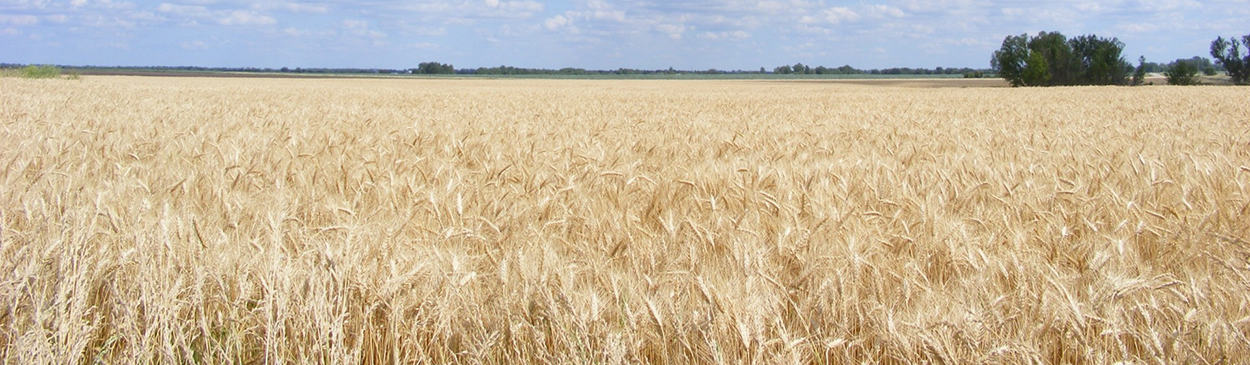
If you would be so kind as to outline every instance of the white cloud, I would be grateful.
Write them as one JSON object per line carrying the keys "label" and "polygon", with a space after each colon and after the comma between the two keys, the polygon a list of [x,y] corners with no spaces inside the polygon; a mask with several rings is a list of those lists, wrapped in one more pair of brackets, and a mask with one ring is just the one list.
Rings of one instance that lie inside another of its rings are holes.
{"label": "white cloud", "polygon": [[285,3],[280,8],[288,11],[300,13],[325,14],[329,12],[329,7],[324,5],[296,3]]}
{"label": "white cloud", "polygon": [[562,29],[569,25],[569,19],[562,15],[557,15],[544,21],[544,25],[546,29],[554,31],[557,30]]}
{"label": "white cloud", "polygon": [[868,8],[871,13],[877,16],[884,17],[894,17],[896,18],[905,16],[905,13],[899,8],[887,5],[880,4],[876,5],[873,5]]}
{"label": "white cloud", "polygon": [[338,32],[332,29],[322,30],[307,30],[290,27],[282,29],[281,33],[287,36],[296,37],[307,37],[311,36],[316,37],[333,36],[338,34]]}
{"label": "white cloud", "polygon": [[166,3],[162,3],[156,8],[159,12],[172,14],[182,16],[197,17],[206,16],[210,13],[206,7],[197,5],[185,5]]}
{"label": "white cloud", "polygon": [[31,15],[10,15],[0,14],[0,24],[6,24],[18,26],[25,26],[34,25],[38,23],[38,17]]}
{"label": "white cloud", "polygon": [[387,33],[370,28],[369,22],[362,20],[348,19],[343,21],[343,27],[346,31],[346,34],[352,34],[377,39],[388,37]]}
{"label": "white cloud", "polygon": [[676,40],[680,40],[685,32],[690,28],[683,24],[660,24],[655,27],[657,31],[663,34],[672,39]]}
{"label": "white cloud", "polygon": [[812,24],[820,23],[839,24],[846,22],[853,22],[860,19],[860,15],[856,12],[846,7],[833,7],[831,8],[823,9],[819,14],[811,16],[805,16],[802,18],[802,22]]}
{"label": "white cloud", "polygon": [[197,41],[182,42],[180,45],[181,48],[191,50],[203,50],[208,48],[208,46],[204,41],[195,40]]}
{"label": "white cloud", "polygon": [[742,40],[750,38],[750,34],[745,31],[737,30],[739,31],[713,32],[704,32],[698,35],[701,38],[711,40]]}
{"label": "white cloud", "polygon": [[543,4],[533,1],[508,1],[486,0],[485,5],[489,8],[507,11],[526,12],[541,12],[544,8]]}
{"label": "white cloud", "polygon": [[142,22],[154,22],[163,21],[167,19],[165,17],[154,13],[144,11],[146,12],[139,12],[130,14],[130,18],[137,21]]}
{"label": "white cloud", "polygon": [[235,10],[222,17],[218,18],[218,23],[222,25],[271,25],[276,23],[276,19],[269,16],[258,14],[249,11]]}

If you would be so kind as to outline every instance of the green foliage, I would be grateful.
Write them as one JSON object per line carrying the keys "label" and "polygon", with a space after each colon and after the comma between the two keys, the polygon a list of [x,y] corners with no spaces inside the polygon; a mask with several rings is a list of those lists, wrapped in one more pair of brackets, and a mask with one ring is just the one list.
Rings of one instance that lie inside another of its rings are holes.
{"label": "green foliage", "polygon": [[51,65],[29,65],[21,69],[21,77],[35,79],[57,78],[61,76],[61,70],[59,67]]}
{"label": "green foliage", "polygon": [[415,74],[455,74],[455,68],[450,64],[444,64],[436,62],[424,62],[419,64],[419,67],[410,71]]}
{"label": "green foliage", "polygon": [[1025,66],[1022,76],[1024,85],[1032,86],[1045,85],[1050,85],[1050,81],[1053,76],[1050,71],[1049,63],[1043,53],[1039,52],[1032,52]]}
{"label": "green foliage", "polygon": [[1131,83],[1127,73],[1132,66],[1121,56],[1125,44],[1115,38],[1105,39],[1090,34],[1069,39],[1057,32],[1041,32],[1033,38],[1026,34],[1006,37],[1000,49],[992,55],[991,66],[995,72],[1014,86],[1112,85],[1123,85]]}
{"label": "green foliage", "polygon": [[1074,38],[1069,42],[1075,57],[1074,72],[1079,75],[1068,85],[1125,85],[1128,80],[1128,70],[1130,66],[1121,55],[1125,45],[1116,38],[1108,39],[1099,38],[1094,35],[1086,35]]}
{"label": "green foliage", "polygon": [[1146,73],[1147,68],[1145,58],[1144,56],[1140,56],[1138,66],[1134,70],[1134,72],[1131,83],[1134,86],[1138,86],[1143,85]]}
{"label": "green foliage", "polygon": [[1005,38],[1000,49],[994,52],[991,61],[991,68],[1001,77],[1007,80],[1013,87],[1026,86],[1033,86],[1024,84],[1024,74],[1026,62],[1029,58],[1030,51],[1028,47],[1028,35],[1023,34],[1018,36],[1009,36]]}
{"label": "green foliage", "polygon": [[1071,85],[1076,84],[1075,80],[1079,71],[1075,64],[1076,60],[1073,56],[1073,50],[1065,36],[1057,32],[1041,32],[1027,44],[1031,54],[1029,61],[1030,66],[1026,66],[1026,71],[1032,68],[1033,63],[1040,61],[1045,72],[1034,71],[1034,75],[1046,75],[1031,84],[1044,86],[1055,85]]}
{"label": "green foliage", "polygon": [[1199,85],[1199,80],[1197,74],[1199,69],[1186,60],[1177,60],[1164,74],[1167,78],[1169,85]]}
{"label": "green foliage", "polygon": [[1250,35],[1244,35],[1240,42],[1237,38],[1225,39],[1219,36],[1211,45],[1211,55],[1216,59],[1216,63],[1224,68],[1235,84],[1250,84],[1250,52],[1243,56],[1240,49],[1244,45],[1250,48]]}

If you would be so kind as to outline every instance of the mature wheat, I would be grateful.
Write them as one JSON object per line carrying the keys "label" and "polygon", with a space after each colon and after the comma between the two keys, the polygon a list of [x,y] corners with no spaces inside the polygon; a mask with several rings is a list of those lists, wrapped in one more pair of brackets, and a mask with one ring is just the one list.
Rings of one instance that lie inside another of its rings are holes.
{"label": "mature wheat", "polygon": [[261,80],[93,77],[76,83],[6,78],[0,91],[0,361],[13,364],[176,363],[370,364],[415,363],[1115,363],[1245,363],[1250,354],[1250,95],[1237,88],[912,89],[833,84],[697,81]]}

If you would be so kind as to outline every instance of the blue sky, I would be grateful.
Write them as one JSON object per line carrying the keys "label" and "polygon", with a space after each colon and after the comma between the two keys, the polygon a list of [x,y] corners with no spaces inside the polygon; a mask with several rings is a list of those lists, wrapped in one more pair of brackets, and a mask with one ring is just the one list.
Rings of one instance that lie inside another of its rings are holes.
{"label": "blue sky", "polygon": [[93,0],[0,0],[0,62],[93,65],[410,68],[423,61],[449,62],[460,68],[503,65],[544,68],[577,67],[592,69],[755,69],[795,63],[832,66],[848,64],[860,68],[915,67],[988,67],[990,56],[1006,35],[1054,29],[1070,36],[1091,33],[1118,37],[1127,44],[1125,57],[1134,61],[1140,54],[1155,62],[1207,54],[1211,39],[1250,33],[1250,0],[1064,1],[897,0],[877,1],[765,0],[694,0],[690,1],[600,0],[536,1],[532,0],[306,1],[161,0],[157,1]]}

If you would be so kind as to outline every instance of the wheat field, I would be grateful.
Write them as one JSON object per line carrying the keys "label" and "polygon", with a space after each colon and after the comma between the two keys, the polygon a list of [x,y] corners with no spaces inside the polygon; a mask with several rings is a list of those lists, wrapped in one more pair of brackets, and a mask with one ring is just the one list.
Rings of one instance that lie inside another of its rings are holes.
{"label": "wheat field", "polygon": [[935,363],[998,364],[1205,364],[1250,362],[1250,93],[1235,87],[1107,87],[1028,89],[916,89],[827,83],[740,81],[337,80],[89,77],[80,81],[0,79],[0,362],[11,364],[777,364]]}

